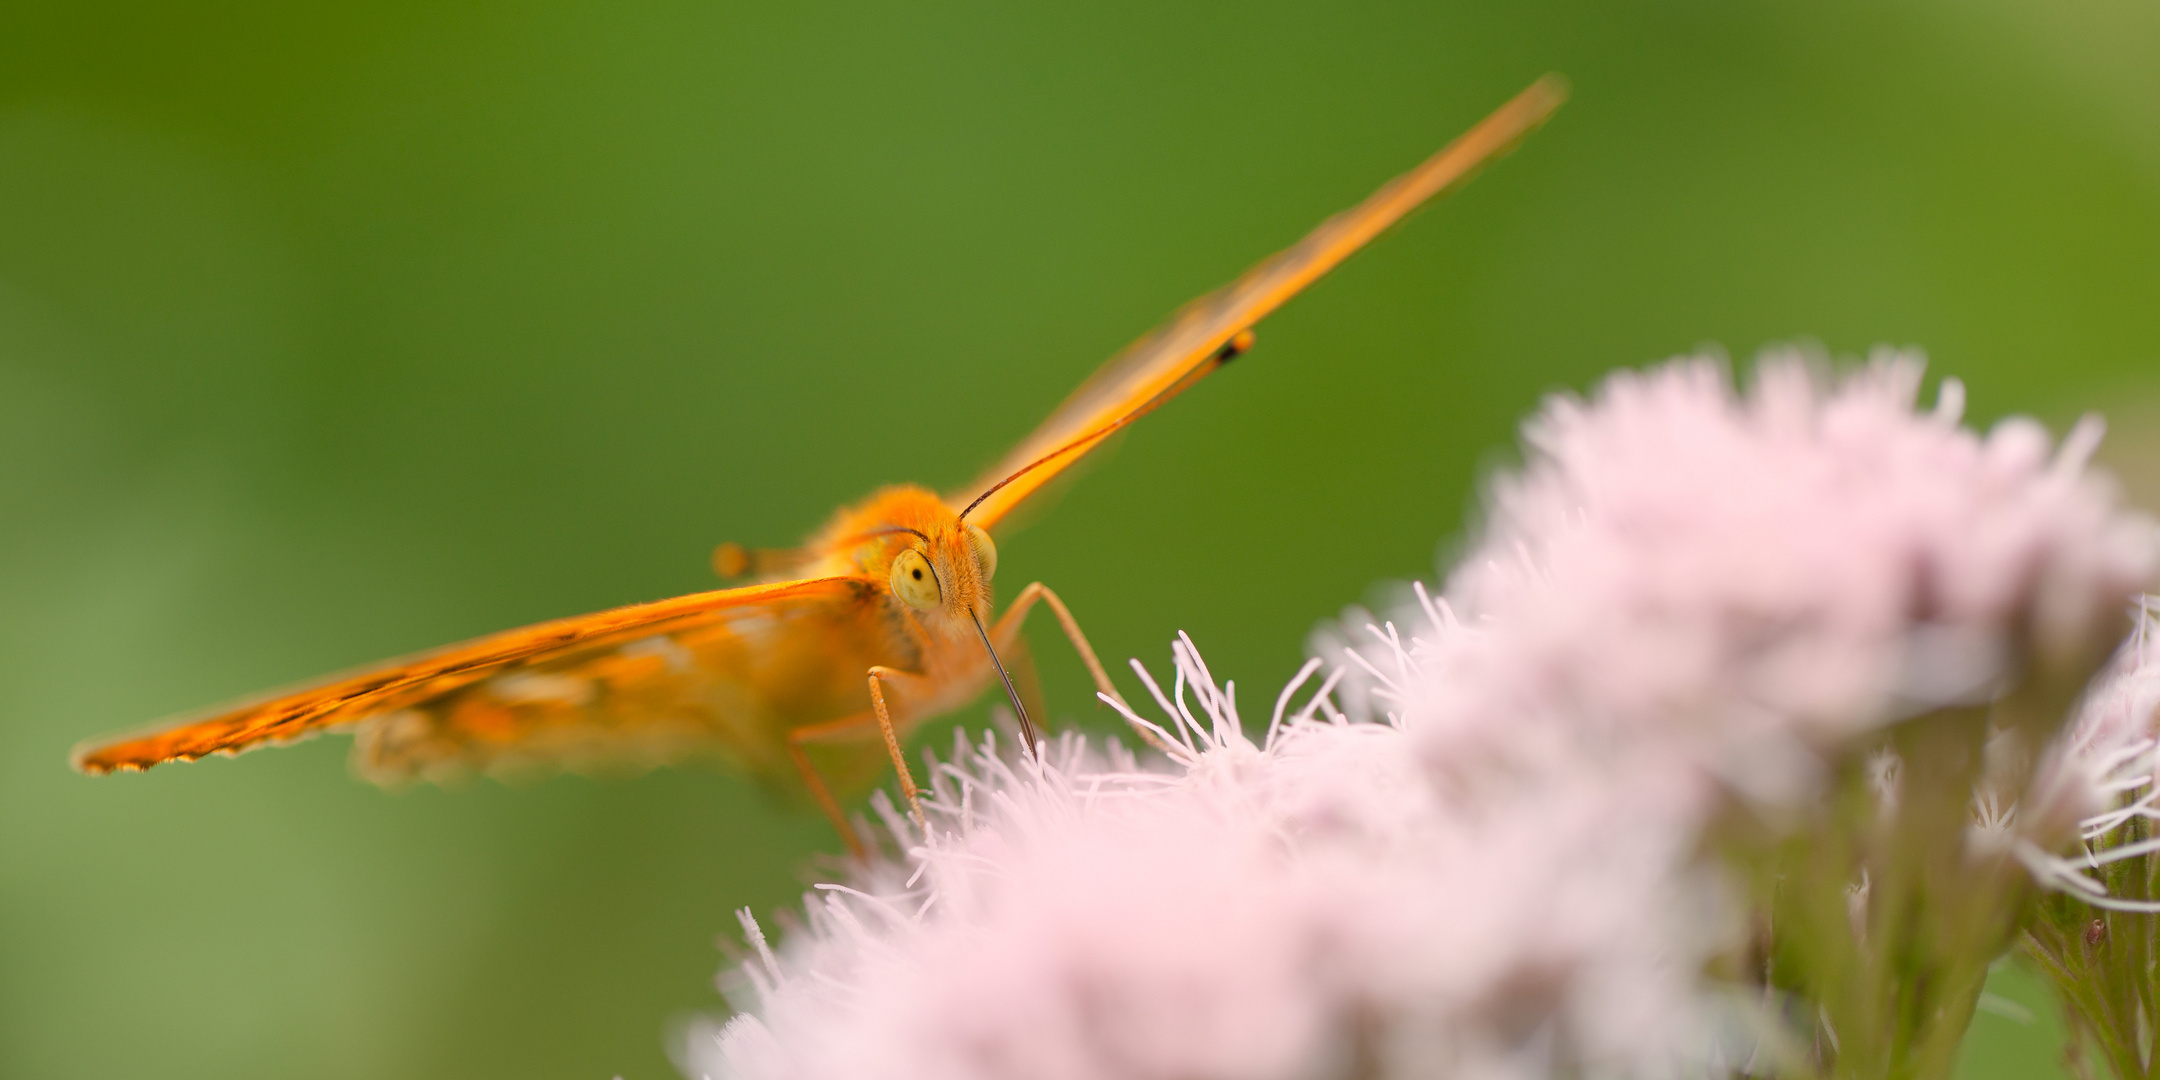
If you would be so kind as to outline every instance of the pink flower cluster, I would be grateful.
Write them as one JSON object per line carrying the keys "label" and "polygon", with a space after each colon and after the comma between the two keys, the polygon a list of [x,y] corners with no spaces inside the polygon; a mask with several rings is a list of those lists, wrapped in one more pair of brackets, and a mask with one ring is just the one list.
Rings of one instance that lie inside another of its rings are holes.
{"label": "pink flower cluster", "polygon": [[[1818,754],[1888,722],[1944,705],[1989,701],[2031,663],[2091,663],[2120,637],[2128,603],[2155,573],[2154,525],[2117,507],[2112,484],[2084,467],[2101,434],[2096,419],[2081,424],[2056,452],[2037,423],[2011,418],[1983,437],[1959,426],[1963,388],[1947,379],[1931,412],[1915,410],[1923,369],[1917,357],[1884,351],[1841,378],[1797,352],[1765,357],[1746,396],[1735,393],[1720,361],[1697,358],[1609,377],[1591,402],[1556,397],[1525,427],[1526,467],[1494,482],[1482,542],[1448,579],[1447,605],[1475,630],[1432,650],[1399,700],[1433,762],[1481,762],[1566,744],[1633,756],[1631,767],[1675,774],[1645,779],[1666,791],[1784,801],[1810,793]],[[1337,632],[1333,641],[1373,654],[1372,638]],[[1384,658],[1368,656],[1359,670],[1385,671]]]}

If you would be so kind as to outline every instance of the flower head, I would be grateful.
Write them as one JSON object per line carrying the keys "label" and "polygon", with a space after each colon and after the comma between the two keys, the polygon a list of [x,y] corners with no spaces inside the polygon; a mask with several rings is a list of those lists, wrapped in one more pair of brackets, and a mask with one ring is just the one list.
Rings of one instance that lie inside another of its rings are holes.
{"label": "flower head", "polygon": [[[2033,812],[2049,823],[2043,834],[2057,840],[2068,835],[2073,821],[2080,841],[2106,847],[2125,825],[2160,820],[2160,630],[2149,598],[2135,633],[2087,695],[2075,722],[2052,749],[2036,783]],[[2077,873],[2066,864],[2049,861],[2041,876],[2079,892],[2089,888],[2062,878],[2061,872]]]}
{"label": "flower head", "polygon": [[[1815,773],[1806,761],[1890,722],[1944,706],[1987,702],[2033,667],[2071,670],[2079,681],[2121,634],[2124,605],[2154,574],[2153,524],[2117,508],[2110,482],[2084,469],[2100,433],[2096,421],[2081,425],[2057,452],[2034,422],[2009,419],[1983,437],[1959,426],[1963,390],[1947,379],[1932,411],[1914,409],[1923,369],[1916,356],[1883,351],[1842,378],[1795,352],[1766,357],[1746,394],[1735,391],[1721,362],[1701,357],[1608,377],[1591,400],[1555,396],[1525,427],[1526,465],[1493,483],[1482,538],[1449,578],[1441,620],[1459,617],[1478,632],[1453,636],[1423,668],[1450,693],[1409,692],[1434,758],[1461,760],[1492,740],[1507,754],[1538,742],[1521,728],[1544,725],[1551,740],[1670,744],[1669,761],[1758,798],[1797,798]],[[1384,653],[1357,628],[1340,643]]]}
{"label": "flower head", "polygon": [[1170,769],[1140,770],[1130,758],[1066,735],[1041,764],[1013,762],[989,740],[936,767],[928,837],[893,819],[909,852],[810,902],[813,932],[746,966],[747,1014],[692,1039],[693,1076],[856,1077],[895,1067],[937,1077],[1284,1077],[1328,1075],[1514,1077],[1575,1070],[1594,1075],[1661,1075],[1700,1042],[1695,972],[1710,943],[1696,881],[1673,872],[1688,839],[1656,828],[1614,829],[1600,776],[1467,808],[1446,802],[1428,781],[1400,726],[1282,715],[1262,745],[1245,737],[1230,686],[1218,687],[1189,643],[1180,641],[1163,734],[1183,749]]}

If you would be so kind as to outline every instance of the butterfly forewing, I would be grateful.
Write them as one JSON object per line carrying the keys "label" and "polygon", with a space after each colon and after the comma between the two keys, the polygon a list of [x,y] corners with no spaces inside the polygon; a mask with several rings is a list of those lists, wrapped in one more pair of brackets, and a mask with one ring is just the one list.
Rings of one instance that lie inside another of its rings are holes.
{"label": "butterfly forewing", "polygon": [[728,758],[759,774],[785,773],[781,740],[789,727],[836,718],[868,707],[862,673],[872,664],[908,661],[908,643],[887,625],[877,585],[857,578],[833,577],[719,590],[545,623],[456,645],[199,718],[164,731],[81,750],[76,764],[90,772],[134,769],[301,738],[332,728],[357,726],[356,762],[369,777],[385,782],[544,766],[579,768],[653,765],[700,755]]}
{"label": "butterfly forewing", "polygon": [[1293,247],[1259,264],[1228,286],[1188,304],[1161,327],[1131,345],[1087,380],[1037,429],[971,485],[947,498],[955,508],[974,506],[967,519],[987,529],[1108,435],[1107,427],[1180,391],[1222,359],[1224,346],[1416,208],[1464,180],[1542,123],[1565,98],[1565,85],[1555,77],[1539,81],[1416,168],[1395,179],[1354,208],[1328,219]]}

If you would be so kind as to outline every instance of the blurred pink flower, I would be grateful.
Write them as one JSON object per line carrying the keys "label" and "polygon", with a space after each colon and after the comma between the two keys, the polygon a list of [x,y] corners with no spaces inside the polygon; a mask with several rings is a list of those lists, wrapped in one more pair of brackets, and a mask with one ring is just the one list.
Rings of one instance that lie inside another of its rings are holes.
{"label": "blurred pink flower", "polygon": [[1377,706],[1412,718],[1430,761],[1463,763],[1515,756],[1556,740],[1636,754],[1682,792],[1736,791],[1759,802],[1789,802],[1811,792],[1819,754],[1880,726],[1939,706],[1988,702],[2029,663],[2079,663],[2103,653],[2121,633],[2125,604],[2153,577],[2156,549],[2151,521],[2118,510],[2110,482],[2084,469],[2101,431],[2088,419],[2052,454],[2046,433],[2030,420],[2006,419],[1984,438],[1959,426],[1963,388],[1946,379],[1932,412],[1914,410],[1924,368],[1916,356],[1879,350],[1866,365],[1835,378],[1826,363],[1789,352],[1765,357],[1747,394],[1734,391],[1722,362],[1702,357],[1608,377],[1591,401],[1556,395],[1525,427],[1526,465],[1492,484],[1482,538],[1447,581],[1446,608],[1405,618],[1462,619],[1476,631],[1451,636],[1417,667],[1414,678],[1446,687],[1387,686],[1385,650],[1356,626],[1333,632],[1323,654],[1354,646]]}

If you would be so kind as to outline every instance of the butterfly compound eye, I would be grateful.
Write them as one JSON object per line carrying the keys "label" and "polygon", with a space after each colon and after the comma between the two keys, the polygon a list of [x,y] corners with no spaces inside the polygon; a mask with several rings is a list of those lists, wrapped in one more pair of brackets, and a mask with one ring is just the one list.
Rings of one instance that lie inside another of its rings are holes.
{"label": "butterfly compound eye", "polygon": [[911,548],[901,553],[892,563],[890,581],[893,592],[907,605],[917,610],[927,611],[939,607],[941,600],[941,588],[927,560],[919,550]]}
{"label": "butterfly compound eye", "polygon": [[968,524],[965,529],[984,582],[992,579],[997,565],[997,551],[995,545],[987,531],[972,524]]}

